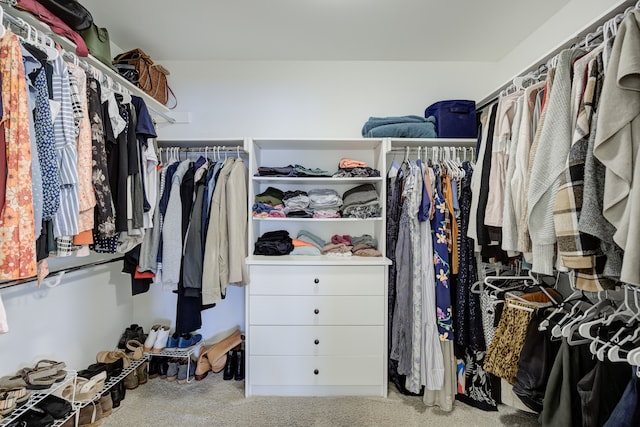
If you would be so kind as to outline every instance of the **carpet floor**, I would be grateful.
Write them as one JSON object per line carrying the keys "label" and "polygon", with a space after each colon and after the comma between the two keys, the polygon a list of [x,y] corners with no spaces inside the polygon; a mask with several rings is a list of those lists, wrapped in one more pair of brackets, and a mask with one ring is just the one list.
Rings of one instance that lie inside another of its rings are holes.
{"label": "carpet floor", "polygon": [[498,412],[486,412],[457,401],[451,413],[424,406],[421,397],[405,396],[397,392],[394,386],[389,387],[388,398],[370,397],[256,397],[244,398],[244,381],[224,381],[221,374],[210,374],[206,379],[182,385],[158,378],[152,379],[136,389],[127,391],[125,400],[104,421],[103,426],[112,427],[155,426],[207,426],[280,427],[290,426],[319,427],[347,426],[352,427],[407,426],[436,427],[493,427],[500,426],[521,427],[538,426],[537,416],[501,405]]}

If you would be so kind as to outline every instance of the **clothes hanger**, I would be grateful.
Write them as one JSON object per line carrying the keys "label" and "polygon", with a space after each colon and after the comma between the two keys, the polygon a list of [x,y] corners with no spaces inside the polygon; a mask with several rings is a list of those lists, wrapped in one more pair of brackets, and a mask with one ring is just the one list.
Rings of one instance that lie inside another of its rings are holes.
{"label": "clothes hanger", "polygon": [[[600,360],[604,360],[605,355],[613,362],[625,361],[627,357],[621,357],[620,353],[621,347],[625,343],[634,341],[638,336],[640,329],[638,326],[638,320],[640,320],[640,311],[638,301],[638,293],[633,289],[629,289],[634,295],[634,304],[636,312],[632,317],[628,319],[627,323],[619,329],[607,343],[598,349],[597,355]],[[632,328],[636,327],[632,333],[627,335],[621,339],[622,335],[628,332]]]}
{"label": "clothes hanger", "polygon": [[0,38],[4,37],[4,36],[6,33],[6,28],[4,24],[4,9],[0,7]]}

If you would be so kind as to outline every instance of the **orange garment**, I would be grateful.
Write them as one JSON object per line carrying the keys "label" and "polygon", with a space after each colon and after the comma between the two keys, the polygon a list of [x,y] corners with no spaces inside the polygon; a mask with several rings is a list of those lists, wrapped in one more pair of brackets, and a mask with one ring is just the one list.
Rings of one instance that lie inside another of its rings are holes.
{"label": "orange garment", "polygon": [[93,244],[94,243],[93,236],[93,230],[86,230],[88,231],[83,231],[73,237],[73,244],[78,246],[85,245]]}
{"label": "orange garment", "polygon": [[347,158],[342,158],[339,164],[339,168],[354,168],[358,167],[362,168],[367,167],[367,163]]}
{"label": "orange garment", "polygon": [[311,244],[300,240],[294,239],[292,239],[292,244],[293,242],[294,247],[311,246],[315,246]]}
{"label": "orange garment", "polygon": [[0,217],[0,280],[9,280],[36,276],[35,235],[33,201],[32,197],[31,166],[32,155],[30,145],[29,121],[26,82],[19,38],[14,34],[7,31],[0,41],[0,72],[2,76],[2,92],[3,116],[5,120],[5,131],[7,170],[5,204]]}

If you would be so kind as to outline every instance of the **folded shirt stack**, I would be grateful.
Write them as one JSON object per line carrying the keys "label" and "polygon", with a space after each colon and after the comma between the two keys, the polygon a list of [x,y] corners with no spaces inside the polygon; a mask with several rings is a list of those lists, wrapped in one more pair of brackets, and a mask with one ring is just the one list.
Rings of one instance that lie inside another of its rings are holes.
{"label": "folded shirt stack", "polygon": [[291,177],[330,177],[331,175],[328,171],[317,168],[307,168],[301,165],[295,164],[297,165],[279,166],[262,166],[258,168],[257,176],[268,176]]}
{"label": "folded shirt stack", "polygon": [[306,192],[299,190],[293,191],[286,191],[283,198],[283,202],[285,206],[284,210],[283,210],[287,217],[304,218],[309,218],[313,217],[313,211],[308,208],[309,204],[309,198]]}
{"label": "folded shirt stack", "polygon": [[380,173],[378,170],[368,167],[366,163],[361,161],[356,160],[347,158],[343,158],[340,162],[338,171],[331,176],[338,178],[355,177],[379,177]]}
{"label": "folded shirt stack", "polygon": [[381,214],[381,204],[375,187],[371,184],[363,184],[345,192],[343,196],[343,204],[341,208],[342,217],[361,218],[366,218],[379,217]]}
{"label": "folded shirt stack", "polygon": [[264,192],[256,195],[254,202],[259,203],[269,204],[273,206],[279,205],[283,203],[283,198],[285,194],[282,190],[272,187],[268,187]]}
{"label": "folded shirt stack", "polygon": [[324,240],[316,235],[308,231],[303,229],[298,232],[297,239],[298,240],[308,243],[314,246],[319,250],[323,248],[325,244]]}
{"label": "folded shirt stack", "polygon": [[322,248],[321,252],[323,255],[336,256],[347,257],[352,256],[351,250],[352,246],[341,243],[336,244],[334,243],[328,243]]}
{"label": "folded shirt stack", "polygon": [[294,239],[293,242],[294,248],[290,255],[294,255],[315,256],[321,255],[320,249],[313,244],[298,239]]}
{"label": "folded shirt stack", "polygon": [[288,232],[285,230],[276,230],[278,231],[267,232],[258,238],[255,244],[254,251],[254,255],[288,255],[293,251],[294,247]]}
{"label": "folded shirt stack", "polygon": [[334,210],[337,212],[342,205],[343,201],[339,194],[335,190],[331,189],[313,189],[308,192],[309,200],[309,208],[313,209],[314,211],[319,210]]}

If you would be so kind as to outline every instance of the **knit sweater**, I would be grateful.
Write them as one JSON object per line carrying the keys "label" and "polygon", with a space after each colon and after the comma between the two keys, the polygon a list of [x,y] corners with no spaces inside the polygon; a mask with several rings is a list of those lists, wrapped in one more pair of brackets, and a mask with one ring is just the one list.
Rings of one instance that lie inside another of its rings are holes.
{"label": "knit sweater", "polygon": [[594,155],[606,167],[603,207],[603,215],[616,229],[613,240],[625,251],[620,279],[624,282],[640,285],[640,223],[637,219],[640,213],[640,168],[637,163],[640,155],[640,114],[640,10],[635,10],[624,19],[619,28],[612,50],[606,77],[604,83],[597,124],[598,128],[594,150]]}
{"label": "knit sweater", "polygon": [[571,72],[573,61],[577,56],[583,53],[581,49],[568,49],[558,54],[558,61],[552,89],[547,99],[546,117],[541,129],[539,142],[532,165],[528,196],[528,221],[533,253],[533,272],[552,275],[554,266],[554,246],[556,239],[553,216],[553,204],[558,188],[560,175],[564,169],[564,165],[571,146],[571,106],[570,102],[571,88]]}

